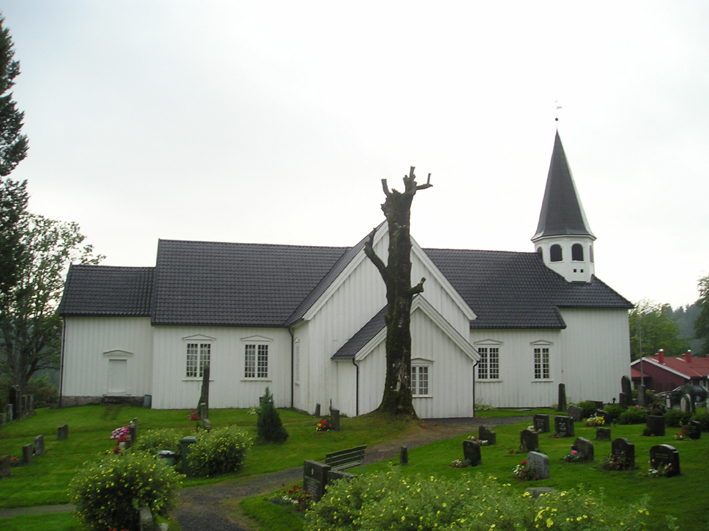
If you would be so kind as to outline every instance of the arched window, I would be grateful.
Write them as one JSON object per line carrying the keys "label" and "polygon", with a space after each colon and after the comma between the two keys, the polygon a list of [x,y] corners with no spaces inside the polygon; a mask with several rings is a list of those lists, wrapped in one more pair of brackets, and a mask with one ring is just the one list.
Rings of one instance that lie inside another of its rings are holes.
{"label": "arched window", "polygon": [[594,255],[593,248],[591,245],[589,249],[590,261],[592,263],[594,263]]}
{"label": "arched window", "polygon": [[539,247],[537,247],[536,251],[539,256],[543,258],[543,250],[541,246]]}
{"label": "arched window", "polygon": [[559,262],[563,260],[562,248],[559,244],[555,244],[551,246],[550,251],[550,258],[551,262]]}
{"label": "arched window", "polygon": [[577,243],[572,246],[572,261],[582,261],[584,260],[584,256],[583,247],[581,244]]}

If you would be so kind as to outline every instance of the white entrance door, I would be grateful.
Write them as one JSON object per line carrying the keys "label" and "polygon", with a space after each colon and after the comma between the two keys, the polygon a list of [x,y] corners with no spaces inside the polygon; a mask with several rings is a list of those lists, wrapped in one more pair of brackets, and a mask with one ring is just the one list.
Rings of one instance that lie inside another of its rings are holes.
{"label": "white entrance door", "polygon": [[109,359],[108,374],[108,394],[125,394],[127,386],[127,359]]}

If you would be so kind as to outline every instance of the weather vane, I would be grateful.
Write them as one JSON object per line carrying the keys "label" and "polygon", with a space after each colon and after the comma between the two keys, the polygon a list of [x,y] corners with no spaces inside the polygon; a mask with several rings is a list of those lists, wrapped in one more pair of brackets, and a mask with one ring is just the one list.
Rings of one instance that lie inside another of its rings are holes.
{"label": "weather vane", "polygon": [[555,102],[556,111],[555,114],[555,121],[558,122],[559,120],[559,116],[558,118],[559,112],[559,110],[563,108],[562,107],[559,103],[557,99]]}

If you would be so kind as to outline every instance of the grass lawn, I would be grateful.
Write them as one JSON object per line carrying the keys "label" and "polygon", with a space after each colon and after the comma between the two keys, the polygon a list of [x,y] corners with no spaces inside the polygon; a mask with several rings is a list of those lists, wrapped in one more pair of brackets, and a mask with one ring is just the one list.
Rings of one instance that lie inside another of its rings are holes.
{"label": "grass lawn", "polygon": [[[706,494],[706,478],[709,471],[709,446],[707,434],[698,441],[674,441],[673,435],[677,429],[668,428],[666,437],[642,437],[642,425],[612,426],[612,438],[626,437],[635,444],[637,470],[611,472],[599,469],[599,464],[611,451],[611,441],[595,441],[595,428],[585,428],[579,422],[575,424],[576,436],[594,440],[596,461],[592,463],[569,463],[562,461],[562,457],[570,452],[573,439],[555,439],[546,434],[539,434],[540,450],[549,456],[551,478],[543,481],[522,483],[512,477],[512,469],[527,457],[523,454],[508,454],[519,446],[519,432],[527,426],[523,423],[496,427],[498,445],[482,448],[483,463],[480,467],[457,469],[449,466],[454,459],[462,457],[462,437],[441,441],[409,451],[409,465],[401,468],[401,473],[408,477],[432,475],[454,479],[464,476],[480,474],[496,477],[501,483],[508,483],[521,494],[529,486],[543,486],[563,490],[583,485],[590,490],[604,492],[606,503],[614,507],[637,501],[644,496],[650,496],[649,506],[653,523],[664,525],[668,514],[676,517],[680,530],[709,529],[709,498]],[[261,497],[242,501],[242,510],[261,524],[262,531],[276,531],[302,528],[302,521]],[[673,445],[680,452],[681,475],[671,478],[652,478],[644,476],[648,468],[650,446],[663,443]],[[398,466],[398,459],[365,467],[365,473],[388,471],[391,466]]]}

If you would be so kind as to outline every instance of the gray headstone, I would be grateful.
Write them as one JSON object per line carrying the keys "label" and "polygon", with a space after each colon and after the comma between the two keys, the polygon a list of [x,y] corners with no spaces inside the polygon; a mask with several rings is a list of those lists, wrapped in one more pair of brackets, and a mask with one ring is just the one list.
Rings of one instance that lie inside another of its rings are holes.
{"label": "gray headstone", "polygon": [[531,488],[526,489],[530,494],[533,499],[537,499],[540,495],[545,494],[552,493],[556,492],[556,489],[549,487],[535,487]]}
{"label": "gray headstone", "polygon": [[539,451],[538,433],[527,429],[521,431],[520,438],[520,450],[530,452],[535,452]]}
{"label": "gray headstone", "polygon": [[36,456],[39,456],[43,454],[45,449],[44,440],[44,435],[40,435],[35,437],[34,442],[34,452]]}
{"label": "gray headstone", "polygon": [[535,414],[533,417],[533,424],[537,432],[542,433],[546,433],[550,432],[550,416],[547,414]]}
{"label": "gray headstone", "polygon": [[635,448],[633,442],[632,444],[628,438],[617,438],[612,442],[611,449],[612,447],[611,455],[623,460],[625,463],[623,469],[635,469]]}
{"label": "gray headstone", "polygon": [[471,466],[477,466],[481,464],[481,448],[479,444],[475,441],[469,440],[465,440],[463,443],[463,450],[464,460]]}
{"label": "gray headstone", "polygon": [[527,460],[528,468],[532,470],[541,477],[539,479],[548,479],[550,476],[549,459],[547,455],[534,451],[532,451],[527,454]]}
{"label": "gray headstone", "polygon": [[664,444],[653,446],[650,450],[650,463],[651,467],[656,469],[660,466],[671,465],[671,468],[666,475],[669,477],[680,474],[680,467],[679,452],[672,446]]}
{"label": "gray headstone", "polygon": [[155,531],[155,523],[151,512],[148,507],[141,507],[139,510],[139,517],[140,531]]}
{"label": "gray headstone", "polygon": [[684,426],[684,430],[689,438],[695,440],[700,439],[701,435],[701,427],[699,421],[691,420],[688,424]]}
{"label": "gray headstone", "polygon": [[641,385],[637,385],[637,402],[639,406],[644,407],[646,406],[645,399],[645,386]]}
{"label": "gray headstone", "polygon": [[31,394],[29,395],[28,396],[28,413],[30,414],[34,414],[34,396],[35,395]]}
{"label": "gray headstone", "polygon": [[593,443],[589,440],[582,437],[578,437],[574,442],[573,449],[577,450],[581,454],[584,456],[584,460],[589,461],[594,461],[594,447]]}
{"label": "gray headstone", "polygon": [[691,413],[692,411],[692,403],[691,398],[688,394],[684,394],[681,399],[680,404],[680,410],[686,413]]}
{"label": "gray headstone", "polygon": [[23,458],[23,462],[26,466],[32,464],[33,458],[34,445],[32,444],[28,444],[23,446],[22,451]]}
{"label": "gray headstone", "polygon": [[181,451],[182,473],[189,477],[192,477],[192,472],[189,466],[187,457],[190,452],[190,446],[197,442],[198,438],[194,436],[187,436],[180,439]]}
{"label": "gray headstone", "polygon": [[328,479],[328,473],[332,467],[322,463],[313,461],[304,461],[304,467],[303,490],[310,493],[314,501],[318,501],[322,498]]}
{"label": "gray headstone", "polygon": [[407,465],[408,463],[408,451],[406,446],[401,446],[400,451],[400,465]]}
{"label": "gray headstone", "polygon": [[693,385],[688,382],[683,386],[683,394],[689,396],[690,408],[692,413],[694,413],[696,405],[695,399],[695,395]]}
{"label": "gray headstone", "polygon": [[152,395],[147,395],[147,393],[144,397],[143,404],[143,408],[147,409],[151,409],[152,407]]}
{"label": "gray headstone", "polygon": [[633,396],[632,395],[632,384],[630,379],[627,375],[623,375],[621,379],[621,392],[629,397]]}
{"label": "gray headstone", "polygon": [[611,428],[601,427],[597,427],[596,430],[596,439],[597,441],[604,440],[611,440]]}
{"label": "gray headstone", "polygon": [[565,387],[565,384],[560,383],[558,387],[558,411],[562,412],[567,410],[567,406]]}
{"label": "gray headstone", "polygon": [[11,476],[11,455],[4,455],[0,457],[0,479]]}
{"label": "gray headstone", "polygon": [[68,426],[67,424],[63,424],[58,427],[57,438],[57,440],[67,440],[68,438]]}
{"label": "gray headstone", "polygon": [[583,416],[584,410],[578,406],[572,405],[568,407],[568,416],[572,418],[574,422],[580,422],[583,420]]}
{"label": "gray headstone", "polygon": [[212,428],[211,422],[209,419],[205,419],[204,421],[203,419],[203,428],[208,432],[210,432]]}
{"label": "gray headstone", "polygon": [[484,440],[488,441],[487,445],[496,445],[496,432],[488,428],[484,425],[479,426],[479,432],[478,437],[480,440]]}
{"label": "gray headstone", "polygon": [[623,393],[619,393],[619,405],[622,407],[629,407],[631,404],[632,399],[632,395],[630,394]]}
{"label": "gray headstone", "polygon": [[655,436],[665,436],[665,420],[664,416],[658,415],[648,415],[647,418],[646,423],[651,432]]}
{"label": "gray headstone", "polygon": [[574,423],[572,418],[568,416],[555,416],[555,433],[560,437],[575,437]]}
{"label": "gray headstone", "polygon": [[208,418],[209,414],[208,408],[206,403],[200,403],[199,406],[199,410],[200,418],[203,420],[207,418]]}
{"label": "gray headstone", "polygon": [[331,409],[331,421],[332,429],[335,431],[340,431],[340,413],[339,409]]}
{"label": "gray headstone", "polygon": [[320,417],[321,415],[321,407],[319,403],[317,403],[315,409],[314,417]]}

